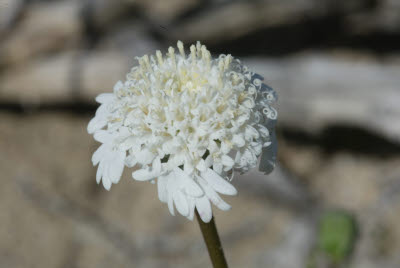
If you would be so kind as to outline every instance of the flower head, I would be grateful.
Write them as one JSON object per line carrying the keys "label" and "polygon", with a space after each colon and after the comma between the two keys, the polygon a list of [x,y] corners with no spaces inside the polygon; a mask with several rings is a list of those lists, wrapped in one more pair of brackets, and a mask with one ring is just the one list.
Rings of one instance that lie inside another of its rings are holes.
{"label": "flower head", "polygon": [[92,160],[94,165],[98,165],[96,180],[109,190],[113,183],[118,183],[125,166],[139,168],[131,174],[135,180],[157,183],[159,200],[168,204],[170,212],[174,215],[174,206],[181,215],[192,219],[196,208],[204,222],[209,222],[212,216],[211,203],[223,210],[229,210],[231,206],[222,200],[219,194],[234,195],[238,192],[226,179],[232,177],[234,169],[244,173],[257,165],[258,157],[262,155],[260,170],[269,173],[274,167],[276,148],[273,129],[277,118],[277,111],[271,106],[276,100],[275,92],[262,82],[263,78],[259,75],[249,71],[241,62],[230,55],[222,55],[214,59],[204,45],[198,44],[190,46],[190,53],[186,54],[182,42],[178,41],[178,54],[172,46],[165,57],[159,50],[154,57],[146,55],[138,59],[139,65],[134,67],[128,74],[125,82],[119,82],[115,85],[113,93],[100,94],[95,100],[101,104],[88,126],[88,132],[94,134],[94,138],[102,144],[94,154]]}

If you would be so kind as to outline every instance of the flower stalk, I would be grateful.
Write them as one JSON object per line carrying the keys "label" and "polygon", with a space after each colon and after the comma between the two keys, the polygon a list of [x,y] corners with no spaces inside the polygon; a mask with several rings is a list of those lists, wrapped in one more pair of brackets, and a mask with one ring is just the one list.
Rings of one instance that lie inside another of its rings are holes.
{"label": "flower stalk", "polygon": [[210,258],[214,268],[226,268],[228,267],[220,240],[216,227],[215,222],[213,216],[208,223],[203,222],[196,208],[195,212],[201,231],[206,245],[209,253]]}

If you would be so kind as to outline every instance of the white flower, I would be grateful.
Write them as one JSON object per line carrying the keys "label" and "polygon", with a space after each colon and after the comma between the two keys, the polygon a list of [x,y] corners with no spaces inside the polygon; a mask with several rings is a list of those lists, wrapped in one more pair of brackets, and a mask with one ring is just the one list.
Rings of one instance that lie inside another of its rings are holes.
{"label": "white flower", "polygon": [[270,172],[275,165],[276,145],[274,134],[274,127],[277,116],[276,110],[270,105],[276,101],[275,92],[263,83],[261,76],[251,72],[236,59],[229,55],[221,55],[213,60],[209,51],[199,43],[190,47],[190,54],[186,56],[182,42],[178,42],[179,54],[175,54],[174,48],[170,47],[165,58],[158,50],[155,56],[145,56],[138,58],[139,64],[128,73],[126,81],[117,83],[112,94],[100,94],[96,99],[101,104],[88,126],[88,132],[94,134],[94,138],[102,144],[94,154],[92,160],[94,165],[99,165],[96,177],[98,184],[101,180],[108,191],[113,183],[118,183],[125,166],[139,168],[131,174],[135,180],[152,182],[157,184],[159,199],[168,205],[170,212],[174,215],[174,207],[182,215],[192,220],[196,208],[204,222],[210,221],[212,214],[211,203],[223,210],[229,210],[230,206],[222,200],[219,194],[236,195],[236,190],[226,179],[232,177],[234,169],[244,173],[257,165],[258,158],[261,154],[260,171]]}

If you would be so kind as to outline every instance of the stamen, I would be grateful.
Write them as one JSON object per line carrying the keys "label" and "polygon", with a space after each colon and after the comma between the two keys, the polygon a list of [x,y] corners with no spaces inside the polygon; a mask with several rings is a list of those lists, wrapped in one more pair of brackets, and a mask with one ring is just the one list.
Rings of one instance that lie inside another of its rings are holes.
{"label": "stamen", "polygon": [[201,50],[201,43],[198,41],[197,40],[196,47],[197,53],[197,57],[199,57],[200,59],[201,54],[200,56]]}
{"label": "stamen", "polygon": [[196,47],[193,45],[192,44],[190,48],[191,54],[191,58],[193,66],[196,62]]}
{"label": "stamen", "polygon": [[175,49],[173,47],[169,47],[168,52],[169,52],[169,56],[171,59],[174,67],[176,70],[176,64],[175,53]]}
{"label": "stamen", "polygon": [[145,64],[144,61],[144,56],[139,58],[138,57],[139,64],[142,70],[146,70],[147,69]]}
{"label": "stamen", "polygon": [[221,88],[222,88],[223,84],[222,81],[222,75],[219,75],[218,78],[218,87]]}
{"label": "stamen", "polygon": [[211,55],[210,51],[207,50],[206,59],[208,72],[211,68]]}
{"label": "stamen", "polygon": [[158,62],[159,65],[163,65],[163,59],[162,54],[160,50],[157,50],[156,53],[156,55]]}
{"label": "stamen", "polygon": [[219,60],[218,58],[218,67],[221,72],[224,71],[224,61],[221,57]]}
{"label": "stamen", "polygon": [[143,58],[144,65],[145,65],[148,70],[152,69],[150,67],[149,57],[146,53],[142,58]]}
{"label": "stamen", "polygon": [[232,61],[232,56],[229,54],[228,54],[225,59],[225,69],[228,69],[230,64]]}
{"label": "stamen", "polygon": [[143,79],[145,82],[150,83],[150,81],[146,74],[143,70],[142,67],[139,71],[140,75]]}
{"label": "stamen", "polygon": [[207,50],[205,45],[202,45],[201,47],[201,51],[202,59],[205,60],[206,58]]}
{"label": "stamen", "polygon": [[177,42],[177,46],[182,57],[184,58],[186,57],[183,44],[180,40]]}

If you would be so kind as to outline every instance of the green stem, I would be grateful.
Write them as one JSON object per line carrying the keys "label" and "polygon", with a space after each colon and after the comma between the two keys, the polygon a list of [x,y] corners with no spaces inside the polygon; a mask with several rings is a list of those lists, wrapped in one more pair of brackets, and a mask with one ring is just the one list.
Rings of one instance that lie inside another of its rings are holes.
{"label": "green stem", "polygon": [[209,223],[204,223],[201,219],[196,209],[195,212],[201,231],[206,245],[209,253],[210,258],[214,268],[228,268],[228,266],[224,254],[223,250],[213,217]]}

